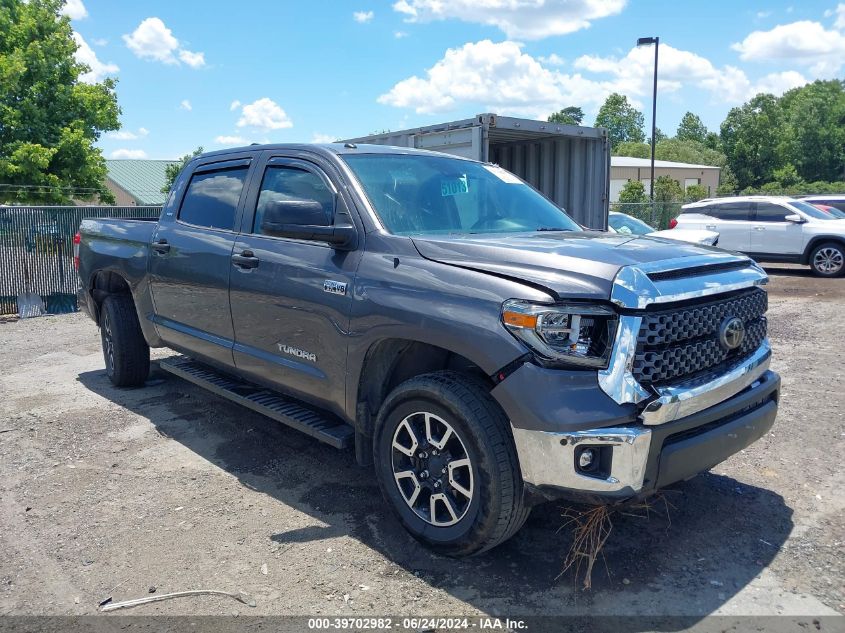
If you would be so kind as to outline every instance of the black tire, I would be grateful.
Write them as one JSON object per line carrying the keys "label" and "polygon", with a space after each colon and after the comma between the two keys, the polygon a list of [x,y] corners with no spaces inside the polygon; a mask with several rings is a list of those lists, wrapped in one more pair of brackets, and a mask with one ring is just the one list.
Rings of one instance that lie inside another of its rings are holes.
{"label": "black tire", "polygon": [[810,255],[809,264],[814,274],[821,277],[828,277],[830,278],[839,277],[845,274],[845,248],[841,243],[835,242],[825,242],[815,247]]}
{"label": "black tire", "polygon": [[[524,523],[531,510],[525,505],[523,484],[509,423],[504,413],[481,383],[455,372],[443,371],[418,376],[399,385],[386,399],[377,418],[373,445],[374,465],[382,492],[403,525],[417,540],[439,553],[454,556],[468,556],[488,550],[510,538]],[[453,433],[441,453],[425,454],[432,446],[425,437],[441,442],[445,433],[434,439],[435,432],[425,433],[413,457],[395,447],[394,438],[407,450],[414,445],[407,429],[419,423],[419,416],[444,430],[448,425]],[[455,523],[445,526],[432,523],[444,509],[450,511],[444,516]],[[411,479],[400,479],[406,488],[402,489],[393,474],[397,473],[420,472]],[[469,458],[468,466],[453,477],[452,466]],[[467,502],[465,493],[459,493],[458,485],[473,492]],[[419,500],[420,510],[411,507],[408,497]],[[431,504],[431,495],[450,498]],[[426,510],[426,494],[428,499],[431,512]]]}
{"label": "black tire", "polygon": [[119,387],[135,387],[142,386],[148,377],[150,364],[150,350],[142,333],[133,301],[130,295],[114,294],[106,297],[102,304],[100,320],[101,338],[107,374],[112,383]]}

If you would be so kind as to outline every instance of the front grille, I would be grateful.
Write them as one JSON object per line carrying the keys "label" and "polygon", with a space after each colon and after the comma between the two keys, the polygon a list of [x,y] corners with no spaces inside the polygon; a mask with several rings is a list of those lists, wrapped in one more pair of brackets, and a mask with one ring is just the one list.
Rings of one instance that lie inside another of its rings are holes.
{"label": "front grille", "polygon": [[[735,364],[751,354],[765,339],[767,332],[766,312],[767,308],[767,293],[759,288],[754,288],[730,296],[691,306],[645,314],[639,334],[637,348],[632,369],[634,377],[642,384],[658,384],[692,378],[705,372]],[[740,348],[728,351],[719,343],[719,331],[722,324],[728,317],[739,317],[745,325],[745,336]]]}

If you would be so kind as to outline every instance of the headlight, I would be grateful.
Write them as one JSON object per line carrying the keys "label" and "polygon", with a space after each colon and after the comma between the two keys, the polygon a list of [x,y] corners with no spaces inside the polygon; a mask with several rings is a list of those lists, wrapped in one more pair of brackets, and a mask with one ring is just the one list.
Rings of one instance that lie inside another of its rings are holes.
{"label": "headlight", "polygon": [[509,300],[504,303],[502,309],[502,321],[509,331],[528,346],[541,360],[553,364],[564,364],[600,368],[607,368],[618,321],[617,315],[609,308],[592,305],[552,305],[534,304],[517,300]]}

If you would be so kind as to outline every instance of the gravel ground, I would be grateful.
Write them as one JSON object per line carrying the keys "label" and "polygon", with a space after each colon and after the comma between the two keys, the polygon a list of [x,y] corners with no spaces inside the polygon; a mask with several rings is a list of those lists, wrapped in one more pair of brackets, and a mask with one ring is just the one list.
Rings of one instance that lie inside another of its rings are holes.
{"label": "gravel ground", "polygon": [[80,314],[0,322],[0,590],[0,614],[94,614],[100,601],[111,595],[115,601],[180,590],[206,588],[249,592],[257,601],[254,610],[224,597],[199,597],[133,608],[132,614],[458,615],[601,614],[753,615],[762,614],[831,615],[845,612],[845,466],[845,439],[841,320],[845,304],[845,280],[819,280],[799,268],[771,268],[770,330],[783,387],[781,410],[771,434],[714,469],[670,490],[650,514],[614,514],[612,534],[587,592],[571,572],[559,575],[572,535],[559,529],[564,521],[559,503],[540,506],[517,537],[491,552],[466,561],[434,557],[405,534],[384,505],[371,472],[356,466],[351,452],[339,452],[159,371],[144,390],[113,389],[104,373],[97,328]]}

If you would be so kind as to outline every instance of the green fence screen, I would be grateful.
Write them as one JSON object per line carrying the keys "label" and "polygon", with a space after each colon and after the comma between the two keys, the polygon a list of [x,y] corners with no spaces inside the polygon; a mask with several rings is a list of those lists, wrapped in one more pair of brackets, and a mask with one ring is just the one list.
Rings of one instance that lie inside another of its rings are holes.
{"label": "green fence screen", "polygon": [[0,314],[17,314],[17,298],[24,293],[36,293],[42,298],[44,311],[52,314],[77,311],[76,292],[80,282],[73,264],[73,238],[84,218],[134,218],[157,217],[162,207],[69,206],[65,207],[50,207],[0,206]]}

